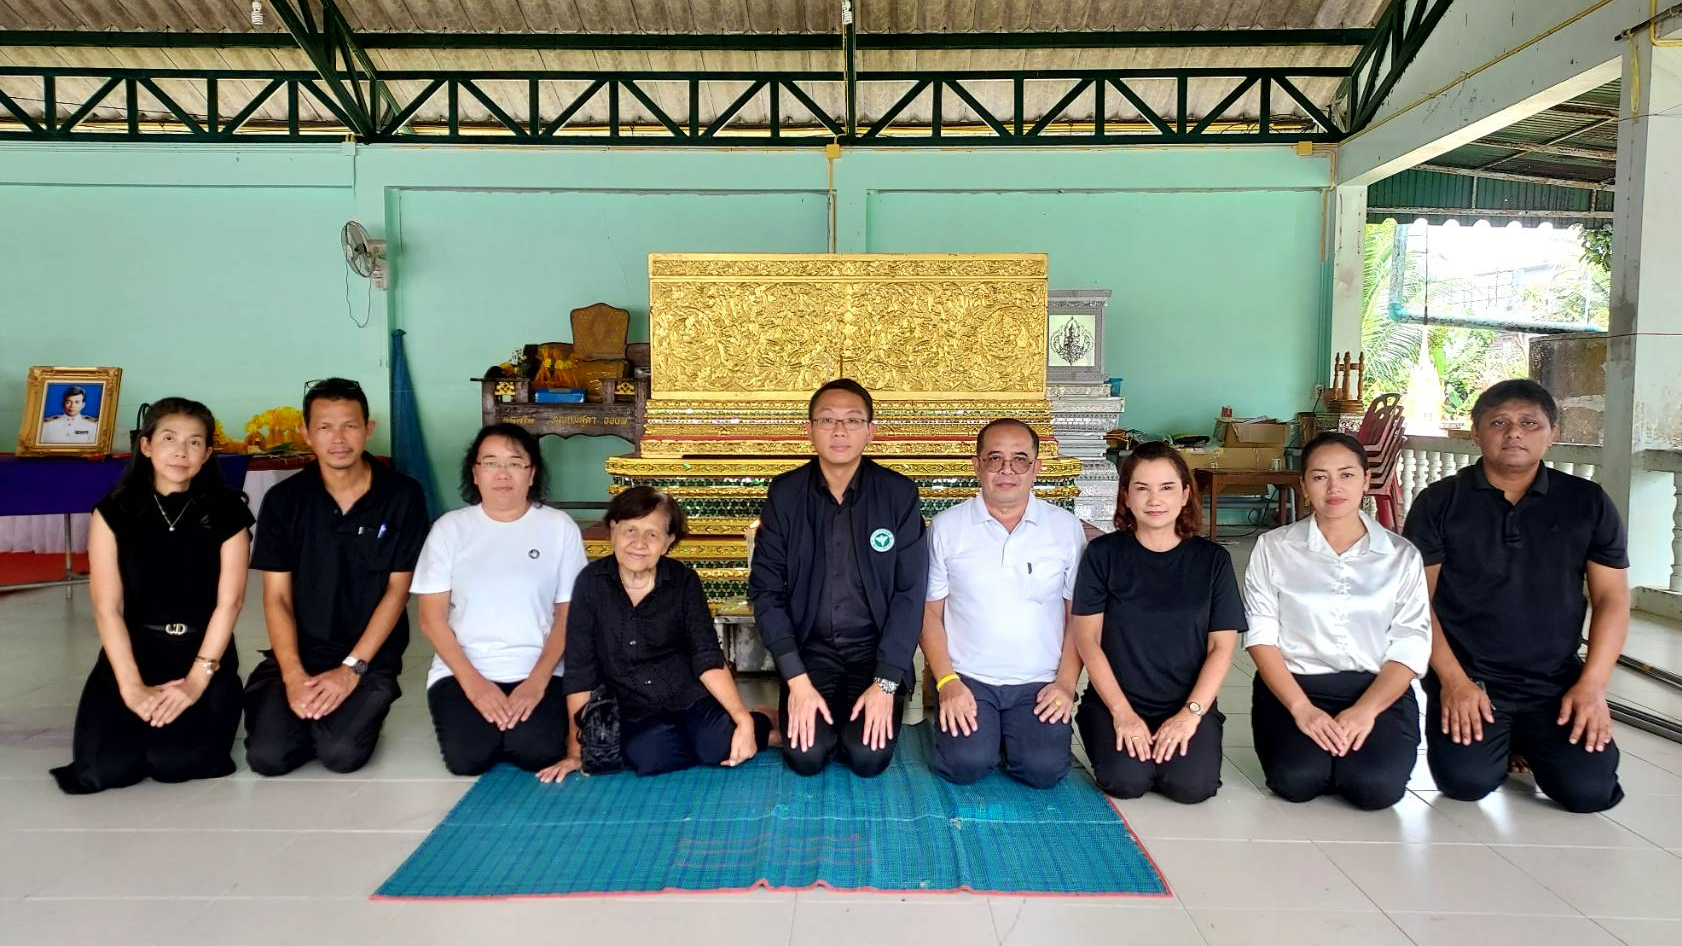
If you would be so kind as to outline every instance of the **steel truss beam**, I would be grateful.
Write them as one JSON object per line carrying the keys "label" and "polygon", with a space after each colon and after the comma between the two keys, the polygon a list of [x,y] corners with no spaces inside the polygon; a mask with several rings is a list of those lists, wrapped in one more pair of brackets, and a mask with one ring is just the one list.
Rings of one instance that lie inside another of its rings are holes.
{"label": "steel truss beam", "polygon": [[[857,33],[859,50],[1164,48],[1168,47],[1227,48],[1294,46],[1365,46],[1375,33],[1365,29],[1310,29],[1302,30],[1194,30],[985,33]],[[362,49],[492,49],[596,51],[617,50],[679,51],[690,50],[773,51],[819,51],[840,49],[842,44],[836,33],[679,34],[522,33],[361,33],[356,35]],[[282,33],[245,33],[0,30],[0,46],[132,48],[293,48],[294,42]]]}
{"label": "steel truss beam", "polygon": [[396,105],[369,58],[333,0],[270,0],[270,4],[297,44],[306,54],[337,102],[336,111],[359,139],[370,137],[381,127],[384,115]]}
{"label": "steel truss beam", "polygon": [[[874,119],[859,118],[856,125],[819,105],[819,100],[845,101],[845,78],[840,72],[391,72],[372,78],[383,89],[414,89],[379,109],[380,91],[345,99],[324,74],[279,71],[4,67],[0,77],[37,81],[47,120],[35,119],[13,99],[0,94],[0,119],[13,118],[10,130],[0,123],[0,139],[101,140],[317,140],[351,135],[368,142],[721,146],[812,146],[816,145],[917,146],[961,141],[965,146],[1033,146],[1155,143],[1333,142],[1346,132],[1300,91],[1297,80],[1343,76],[1336,67],[910,72],[856,73],[856,84],[891,89],[896,103]],[[1231,89],[1215,107],[1201,116],[1188,113],[1186,89],[1190,79],[1227,80]],[[100,83],[97,94],[77,103],[68,121],[56,122],[58,83],[66,78]],[[1143,80],[1176,82],[1175,108],[1158,113],[1133,87]],[[125,90],[126,119],[116,128],[84,121],[119,87]],[[237,104],[234,117],[222,121],[223,83],[264,83],[256,97]],[[1036,118],[1023,109],[1029,84],[1047,84],[1061,94],[1056,106]],[[446,117],[438,134],[420,134],[407,125],[440,94]],[[1005,83],[1012,89],[1012,108],[997,115],[981,104],[980,86]],[[1144,120],[1120,127],[1104,118],[1109,96],[1121,96]],[[252,125],[253,114],[285,92],[285,124]],[[933,121],[913,128],[897,123],[906,108],[929,95]],[[339,126],[315,127],[301,117],[300,102],[316,101],[337,119]],[[606,104],[608,121],[600,127],[576,128],[575,116],[595,100]],[[769,120],[764,126],[739,127],[738,116],[749,103],[764,97]],[[961,128],[945,115],[949,103],[960,103],[978,115],[980,123]],[[1234,108],[1251,91],[1261,96],[1261,118],[1244,121]],[[169,91],[187,87],[208,103],[207,115],[197,115]],[[728,96],[729,106],[703,122],[703,91]],[[652,90],[684,89],[683,109],[662,108]],[[1062,118],[1071,105],[1090,100],[1095,121],[1070,122]],[[621,104],[634,99],[654,121],[635,126],[625,118]],[[464,122],[462,105],[474,101],[492,117],[488,124]],[[1296,103],[1308,118],[1272,116],[1272,101]],[[488,91],[508,92],[507,83],[524,84],[523,109]],[[141,118],[140,92],[157,103],[156,118]],[[810,117],[795,122],[788,113],[791,104]],[[559,96],[562,82],[582,91]],[[358,89],[369,80],[345,77]]]}
{"label": "steel truss beam", "polygon": [[1446,12],[1452,0],[1391,0],[1375,25],[1373,37],[1362,49],[1350,67],[1347,79],[1334,98],[1335,114],[1352,133],[1364,127],[1372,120],[1381,104],[1413,60],[1431,32]]}

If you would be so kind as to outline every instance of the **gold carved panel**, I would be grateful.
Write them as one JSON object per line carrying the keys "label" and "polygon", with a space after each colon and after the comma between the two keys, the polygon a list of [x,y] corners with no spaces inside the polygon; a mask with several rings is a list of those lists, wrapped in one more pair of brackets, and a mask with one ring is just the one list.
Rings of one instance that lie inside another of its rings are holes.
{"label": "gold carved panel", "polygon": [[819,384],[836,377],[853,376],[882,401],[977,400],[1043,401],[1045,388],[1046,262],[1045,255],[766,255],[658,254],[650,256],[651,398],[714,401],[804,400]]}

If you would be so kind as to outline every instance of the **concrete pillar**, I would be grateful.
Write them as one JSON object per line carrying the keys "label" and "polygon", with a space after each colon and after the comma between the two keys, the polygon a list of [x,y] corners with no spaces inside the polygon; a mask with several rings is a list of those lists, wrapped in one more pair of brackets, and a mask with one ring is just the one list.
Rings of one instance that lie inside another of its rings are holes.
{"label": "concrete pillar", "polygon": [[1367,209],[1367,186],[1345,186],[1332,187],[1328,196],[1328,263],[1330,270],[1330,313],[1326,347],[1321,353],[1320,380],[1329,386],[1332,380],[1333,360],[1336,355],[1346,351],[1359,355],[1361,351],[1364,283],[1364,250]]}
{"label": "concrete pillar", "polygon": [[[1630,524],[1631,585],[1665,588],[1670,568],[1673,496],[1671,475],[1643,471],[1641,451],[1682,447],[1682,48],[1654,47],[1643,28],[1625,43],[1618,147],[1609,344],[1606,360],[1606,406],[1602,481]],[[1675,20],[1665,32],[1677,35]]]}

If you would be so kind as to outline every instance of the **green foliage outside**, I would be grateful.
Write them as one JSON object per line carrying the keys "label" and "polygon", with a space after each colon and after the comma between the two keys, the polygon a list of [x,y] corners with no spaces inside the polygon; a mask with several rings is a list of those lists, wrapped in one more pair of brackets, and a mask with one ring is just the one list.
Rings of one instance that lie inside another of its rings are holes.
{"label": "green foliage outside", "polygon": [[[1422,358],[1428,358],[1443,388],[1442,418],[1453,421],[1466,419],[1475,396],[1488,385],[1507,378],[1528,375],[1526,337],[1520,333],[1393,321],[1388,315],[1393,298],[1401,303],[1403,311],[1443,314],[1484,314],[1474,308],[1456,309],[1443,302],[1475,288],[1468,279],[1431,277],[1427,301],[1427,275],[1417,260],[1407,260],[1405,234],[1399,240],[1395,221],[1367,225],[1365,243],[1362,342],[1367,368],[1361,396],[1368,400],[1386,391],[1405,394]],[[1580,272],[1560,271],[1545,283],[1525,285],[1518,291],[1519,307],[1547,320],[1575,324],[1587,321],[1603,328],[1608,324],[1607,295],[1611,274],[1602,263],[1610,258],[1610,231],[1590,231],[1581,238],[1585,268]],[[1398,292],[1391,292],[1399,270],[1401,281]]]}

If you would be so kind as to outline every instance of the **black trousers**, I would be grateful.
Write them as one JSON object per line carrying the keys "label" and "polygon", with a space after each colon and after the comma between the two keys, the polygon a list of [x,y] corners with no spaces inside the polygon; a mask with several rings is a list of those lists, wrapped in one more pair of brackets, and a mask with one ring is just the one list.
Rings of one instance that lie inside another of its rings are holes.
{"label": "black trousers", "polygon": [[[558,762],[566,755],[568,723],[560,676],[551,677],[542,698],[528,719],[505,732],[488,722],[468,698],[455,678],[448,675],[427,688],[428,702],[446,768],[454,775],[480,775],[500,762],[506,761],[529,771],[536,771]],[[506,695],[515,689],[516,683],[496,683]]]}
{"label": "black trousers", "polygon": [[[154,729],[124,704],[113,668],[102,650],[83,688],[74,723],[72,763],[50,771],[61,789],[68,794],[86,794],[133,785],[148,777],[164,783],[228,776],[236,770],[230,753],[240,720],[239,680],[235,647],[230,641],[224,661],[198,700],[168,725]],[[130,629],[131,647],[144,684],[153,686],[185,677],[196,669],[193,660],[203,643],[203,632],[173,636],[159,630],[135,627]]]}
{"label": "black trousers", "polygon": [[1621,755],[1614,741],[1597,753],[1569,743],[1570,724],[1557,725],[1558,700],[1538,706],[1519,705],[1496,694],[1491,697],[1496,722],[1483,724],[1483,739],[1470,745],[1456,745],[1441,727],[1440,687],[1433,674],[1424,683],[1427,696],[1426,737],[1428,765],[1439,790],[1452,799],[1475,802],[1497,788],[1507,777],[1510,754],[1519,754],[1527,761],[1539,789],[1563,808],[1578,813],[1600,812],[1616,806],[1625,796],[1616,774]]}
{"label": "black trousers", "polygon": [[366,764],[375,749],[383,722],[401,691],[395,675],[385,671],[370,669],[335,711],[318,721],[299,718],[289,705],[279,664],[271,655],[260,662],[247,679],[244,696],[246,711],[246,762],[253,771],[266,776],[283,776],[316,757],[329,772],[352,773]]}
{"label": "black trousers", "polygon": [[[873,686],[876,666],[875,652],[847,659],[827,648],[817,647],[802,650],[801,656],[810,680],[824,700],[833,718],[833,725],[825,722],[821,714],[816,716],[813,744],[805,750],[797,750],[788,742],[783,747],[784,759],[790,769],[803,776],[819,774],[833,757],[837,757],[858,776],[871,777],[881,774],[890,764],[899,733],[907,688],[902,685],[894,695],[892,715],[892,736],[885,747],[879,750],[869,749],[864,740],[865,714],[861,712],[856,720],[849,720],[853,705],[869,686]],[[780,715],[787,730],[789,688],[784,683],[781,694]]]}
{"label": "black trousers", "polygon": [[[621,749],[625,765],[639,775],[648,776],[690,768],[699,765],[716,765],[728,759],[736,725],[722,705],[708,694],[697,700],[686,710],[621,721]],[[772,720],[757,711],[753,715],[756,744],[761,750],[767,746]]]}
{"label": "black trousers", "polygon": [[[1076,721],[1097,783],[1108,795],[1126,799],[1137,798],[1152,790],[1178,803],[1193,804],[1204,801],[1216,794],[1221,785],[1222,741],[1225,717],[1213,706],[1209,709],[1189,742],[1184,757],[1177,754],[1163,762],[1137,760],[1116,747],[1116,733],[1109,709],[1089,690],[1076,713]],[[1176,712],[1140,716],[1153,733]]]}
{"label": "black trousers", "polygon": [[[1411,688],[1378,716],[1362,748],[1339,758],[1324,750],[1298,728],[1291,714],[1257,675],[1253,687],[1252,721],[1255,745],[1270,791],[1289,802],[1305,802],[1328,792],[1337,794],[1359,809],[1376,810],[1391,807],[1402,799],[1417,759],[1420,736],[1418,705]],[[1334,717],[1357,701],[1377,675],[1358,671],[1294,676],[1312,704]]]}

